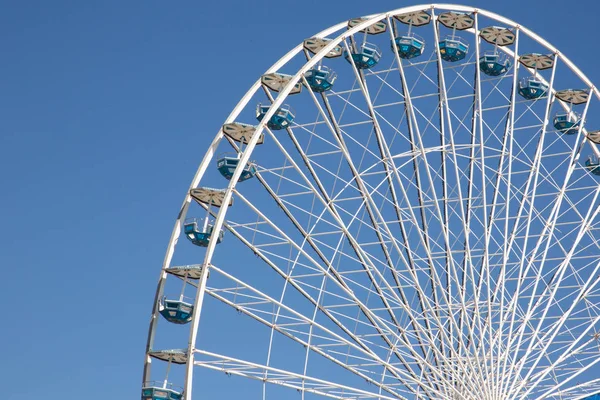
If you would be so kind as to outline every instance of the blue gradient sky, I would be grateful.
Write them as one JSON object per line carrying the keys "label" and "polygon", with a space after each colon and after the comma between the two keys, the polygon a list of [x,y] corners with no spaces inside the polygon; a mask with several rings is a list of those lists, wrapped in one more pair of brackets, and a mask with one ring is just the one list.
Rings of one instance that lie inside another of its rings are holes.
{"label": "blue gradient sky", "polygon": [[[156,282],[174,219],[185,191],[208,144],[232,108],[260,74],[302,39],[345,19],[415,4],[401,1],[382,0],[375,2],[262,0],[198,1],[112,1],[4,1],[0,1],[0,47],[2,56],[0,80],[0,261],[5,312],[0,324],[0,341],[4,346],[0,360],[0,381],[5,400],[84,397],[88,400],[138,398],[148,321]],[[594,82],[600,82],[596,44],[598,2],[586,0],[567,10],[552,8],[552,2],[539,0],[507,2],[465,1],[521,22],[562,50]]]}

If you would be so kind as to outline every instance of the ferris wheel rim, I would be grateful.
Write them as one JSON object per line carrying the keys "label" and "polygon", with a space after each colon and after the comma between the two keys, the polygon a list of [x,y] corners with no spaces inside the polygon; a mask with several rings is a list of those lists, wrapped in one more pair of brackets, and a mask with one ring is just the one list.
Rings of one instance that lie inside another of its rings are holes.
{"label": "ferris wheel rim", "polygon": [[[255,134],[257,138],[261,135],[266,123],[287,97],[294,85],[301,81],[305,72],[311,68],[319,61],[334,47],[350,36],[365,29],[375,21],[381,21],[392,17],[396,14],[426,9],[435,10],[448,10],[478,13],[486,17],[496,20],[513,28],[518,32],[522,32],[548,49],[566,65],[596,94],[596,98],[600,98],[600,92],[578,68],[565,56],[546,41],[531,31],[500,15],[476,8],[451,4],[431,4],[405,7],[384,13],[371,15],[338,36],[303,65],[291,79],[288,87],[280,92],[274,100],[269,111],[258,125]],[[184,219],[191,201],[190,190],[198,187],[200,181],[207,169],[209,163],[215,155],[215,149],[224,136],[220,128],[199,167],[189,188],[175,224],[161,273],[168,267],[181,230],[181,223]],[[253,95],[261,88],[261,77],[260,76],[238,103],[223,124],[235,122],[238,115],[248,105]],[[302,51],[302,42],[269,68],[264,74],[273,73]],[[258,140],[250,140],[242,155],[241,164],[247,162]],[[225,199],[231,199],[238,181],[239,173],[231,179],[225,193]],[[208,248],[202,265],[210,265],[217,244],[213,242]],[[223,225],[227,207],[223,207],[216,216],[215,229],[217,232]],[[343,21],[317,34],[326,36],[345,27],[348,22]],[[190,336],[188,351],[193,361],[195,337]],[[195,334],[198,330],[196,319],[190,333]],[[201,282],[197,296],[204,296],[204,290]],[[187,389],[191,391],[191,379]],[[189,362],[188,366],[193,367],[193,362]]]}

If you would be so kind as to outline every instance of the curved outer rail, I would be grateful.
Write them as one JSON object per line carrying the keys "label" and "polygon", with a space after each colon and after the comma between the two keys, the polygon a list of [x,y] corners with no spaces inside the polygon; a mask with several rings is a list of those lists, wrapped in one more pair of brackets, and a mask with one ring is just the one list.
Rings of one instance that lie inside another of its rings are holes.
{"label": "curved outer rail", "polygon": [[[422,10],[439,10],[475,13],[497,21],[506,27],[514,29],[534,40],[556,56],[582,80],[599,100],[600,92],[577,66],[556,48],[534,32],[511,20],[492,12],[473,7],[451,4],[422,4],[393,10],[385,13],[368,15],[364,21],[350,29],[345,30],[335,38],[325,47],[311,58],[293,77],[286,88],[280,92],[273,102],[269,111],[256,127],[255,134],[244,150],[234,174],[226,190],[223,204],[227,204],[231,198],[244,166],[248,162],[266,123],[282,104],[295,84],[301,81],[304,73],[318,63],[327,53],[344,40],[376,22],[381,21],[398,14]],[[147,355],[152,348],[159,314],[157,304],[162,295],[167,274],[166,270],[170,265],[191,200],[190,190],[198,186],[215,154],[216,150],[224,136],[222,130],[219,129],[201,162],[191,182],[177,216],[164,259],[153,303],[146,347],[143,382],[151,381],[151,357]],[[194,304],[194,313],[190,328],[188,347],[188,359],[186,367],[185,398],[191,400],[192,396],[193,369],[195,344],[209,268],[204,268],[200,279]],[[261,87],[260,76],[230,113],[224,124],[233,122]],[[303,50],[303,44],[299,44],[266,70],[265,74],[276,72]],[[316,37],[326,37],[347,27],[347,21],[343,21],[314,35]],[[227,210],[227,205],[220,208],[215,221],[213,233],[221,231]],[[203,261],[203,266],[209,266],[215,250],[216,242],[211,236]],[[512,49],[500,48],[507,53],[513,55]],[[594,144],[593,149],[598,157],[600,154],[598,148]],[[477,35],[478,33],[472,28],[465,31]],[[432,19],[432,23],[437,22],[437,17]],[[586,134],[581,130],[580,134]]]}

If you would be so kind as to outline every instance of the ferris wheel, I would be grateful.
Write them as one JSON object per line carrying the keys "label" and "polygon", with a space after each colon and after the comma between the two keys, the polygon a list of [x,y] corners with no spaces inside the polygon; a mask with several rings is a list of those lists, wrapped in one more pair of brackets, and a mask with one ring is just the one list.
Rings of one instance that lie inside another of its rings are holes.
{"label": "ferris wheel", "polygon": [[562,53],[533,32],[500,15],[463,5],[418,5],[346,21],[307,38],[266,71],[238,103],[209,146],[177,216],[153,302],[143,377],[142,400],[172,400],[214,397],[333,399],[579,399],[600,397],[600,151],[600,92]]}

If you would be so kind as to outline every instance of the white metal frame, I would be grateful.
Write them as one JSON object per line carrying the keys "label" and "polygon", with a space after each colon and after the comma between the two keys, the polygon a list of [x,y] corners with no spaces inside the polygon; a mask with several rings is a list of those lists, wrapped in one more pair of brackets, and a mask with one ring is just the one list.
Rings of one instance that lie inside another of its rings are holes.
{"label": "white metal frame", "polygon": [[[569,59],[536,34],[512,21],[488,11],[452,4],[418,5],[368,17],[362,22],[345,31],[346,21],[318,33],[317,38],[340,34],[312,58],[290,79],[290,84],[275,97],[265,91],[273,104],[241,155],[241,160],[225,192],[224,205],[234,196],[257,215],[278,237],[295,246],[295,242],[235,187],[263,131],[277,146],[325,210],[314,215],[315,221],[334,220],[339,228],[339,243],[336,252],[348,241],[371,283],[373,295],[379,297],[390,320],[384,319],[354,294],[346,277],[337,273],[333,261],[319,251],[318,239],[297,222],[285,199],[276,199],[277,204],[300,231],[306,244],[318,254],[319,260],[313,258],[301,245],[294,248],[324,277],[318,298],[314,298],[278,266],[272,255],[244,239],[241,228],[224,221],[228,207],[221,207],[215,215],[214,233],[224,227],[286,280],[281,299],[275,299],[211,264],[217,241],[210,240],[202,263],[205,267],[197,284],[194,314],[190,327],[186,368],[185,399],[192,399],[193,368],[197,365],[333,398],[471,398],[466,393],[482,392],[482,398],[526,398],[535,386],[552,373],[560,357],[542,371],[534,373],[545,351],[534,350],[539,345],[546,349],[555,344],[564,322],[576,312],[576,302],[552,325],[552,329],[542,332],[542,321],[546,317],[563,280],[577,244],[572,244],[550,285],[542,288],[544,270],[535,263],[545,264],[551,241],[544,238],[555,234],[561,209],[585,139],[585,130],[581,126],[569,157],[569,167],[545,225],[527,259],[523,257],[519,266],[508,265],[510,253],[514,251],[519,234],[526,238],[524,247],[528,246],[530,225],[535,222],[534,198],[542,196],[535,191],[542,179],[540,166],[549,112],[554,99],[549,95],[541,133],[525,188],[515,188],[521,192],[511,193],[512,155],[517,149],[512,133],[515,126],[516,90],[513,90],[498,169],[508,168],[507,193],[501,193],[499,173],[491,202],[482,191],[483,204],[477,207],[490,208],[489,220],[471,221],[472,184],[465,195],[458,184],[458,211],[450,209],[447,201],[441,207],[435,202],[435,215],[446,227],[439,238],[447,250],[453,248],[450,229],[450,214],[461,213],[464,232],[470,232],[471,223],[482,223],[484,232],[484,254],[472,255],[468,233],[463,244],[466,256],[462,265],[446,250],[446,276],[479,283],[475,298],[484,290],[487,304],[471,301],[466,291],[457,294],[461,301],[454,312],[451,300],[452,285],[445,283],[436,271],[437,256],[425,223],[416,245],[409,238],[410,227],[425,221],[424,204],[428,197],[446,200],[451,196],[447,179],[473,181],[477,164],[482,171],[486,168],[481,80],[483,80],[478,68],[473,84],[476,103],[473,108],[471,162],[467,174],[458,170],[457,147],[453,140],[453,122],[457,120],[447,98],[445,70],[438,51],[438,65],[441,149],[450,155],[442,156],[442,181],[445,182],[440,196],[434,191],[439,173],[426,166],[424,169],[417,166],[417,157],[426,160],[430,151],[422,142],[418,111],[415,111],[401,59],[392,40],[398,72],[404,87],[397,88],[402,95],[414,155],[416,190],[419,191],[421,216],[417,216],[410,206],[408,212],[399,205],[403,202],[410,202],[397,156],[391,154],[379,122],[380,118],[371,97],[363,71],[351,65],[358,87],[355,91],[365,99],[380,153],[376,155],[384,161],[385,181],[394,205],[402,238],[397,239],[387,224],[377,224],[386,219],[370,194],[381,189],[371,187],[354,164],[340,126],[326,98],[307,90],[350,169],[385,259],[380,262],[393,271],[395,267],[391,251],[409,268],[405,277],[393,273],[393,284],[387,281],[369,252],[355,239],[335,200],[322,185],[309,157],[301,149],[292,129],[287,129],[306,166],[297,166],[277,137],[264,126],[297,83],[306,83],[304,73],[319,63],[330,50],[339,45],[349,51],[349,41],[363,29],[380,20],[387,24],[392,39],[393,15],[427,9],[431,14],[435,39],[439,37],[436,12],[448,10],[474,13],[475,27],[466,31],[476,35],[479,15],[492,19],[516,32],[514,50],[502,48],[513,59],[513,88],[517,85],[517,61],[520,37],[526,37],[540,44],[556,57],[549,85],[552,92],[557,64],[565,64],[596,96],[590,95],[582,116],[585,117],[592,98],[600,99],[600,92]],[[243,313],[272,328],[272,335],[276,332],[306,346],[303,374],[295,373],[195,348],[201,312],[205,293],[237,308]],[[333,310],[321,308],[321,294],[326,293],[325,280],[336,282],[344,301],[355,305],[389,349],[386,359],[369,347],[372,345],[345,327]],[[245,290],[252,299],[277,308],[277,318],[295,319],[294,323],[308,327],[308,340],[289,327],[267,321],[250,304],[231,302],[227,293],[206,287],[209,270],[225,276]],[[368,392],[307,375],[309,352],[317,353],[378,387],[378,392]],[[146,352],[151,350],[158,320],[157,301],[162,295],[167,273],[191,202],[188,190],[172,233],[163,263],[152,311]],[[504,238],[511,238],[506,241],[496,288],[492,287],[489,248],[492,237],[492,220],[504,210]],[[515,297],[509,298],[501,286],[512,268],[517,268],[519,277],[526,277],[533,270],[537,278],[533,284],[522,282],[531,295],[528,308],[520,311]],[[363,361],[345,364],[312,342],[317,330],[361,354]],[[301,293],[316,307],[311,319],[297,313],[282,301],[288,286]],[[498,299],[501,326],[512,332],[517,325],[516,335],[505,338],[483,325],[481,307],[493,310],[492,299]],[[561,383],[544,389],[543,398],[560,394],[575,398],[583,397],[578,388],[586,388],[586,383],[561,388],[581,373],[595,365],[599,357]],[[189,187],[198,187],[224,136],[221,130],[216,134]],[[223,123],[232,123],[262,86],[259,78]],[[600,211],[591,209],[579,216],[582,220],[576,236],[578,241],[587,236]],[[587,348],[596,338],[586,340],[583,334],[564,347],[563,358]],[[471,341],[505,349],[487,359],[476,352],[470,357]],[[600,268],[600,262],[594,268],[594,274],[581,283],[578,301],[583,301],[600,280],[595,276]],[[401,287],[411,279],[419,299],[422,314],[412,308]],[[324,312],[348,337],[346,339],[316,322],[316,312]],[[301,43],[283,57],[265,73],[274,73],[304,50]],[[450,354],[454,360],[466,360],[448,368],[456,368],[466,379],[458,382],[455,374],[440,369]],[[420,287],[418,265],[427,264],[433,289]],[[511,203],[518,196],[531,197],[521,201],[511,231],[509,218]],[[363,370],[373,363],[384,367],[380,382]],[[402,390],[385,382],[388,376],[413,385]],[[487,337],[463,339],[461,333],[466,329],[471,334],[487,329]],[[415,260],[413,246],[424,246],[426,260]],[[533,338],[525,337],[528,325],[519,319],[527,319],[538,325],[533,329]],[[149,381],[152,359],[146,355],[144,381]],[[274,199],[278,195],[259,174],[257,177]],[[458,321],[442,316],[460,312],[463,317]],[[431,320],[436,326],[446,326],[436,333],[428,329]],[[398,320],[396,310],[403,310],[409,321]],[[480,58],[480,41],[478,39],[474,50],[475,60]],[[518,221],[529,215],[524,232]],[[590,204],[598,204],[599,185]],[[593,331],[596,321],[584,330],[585,335]],[[485,173],[480,175],[481,187],[486,187]],[[451,171],[446,167],[446,160],[456,167]],[[546,302],[539,301],[538,289]],[[413,330],[397,328],[411,325]],[[441,343],[426,350],[428,344]],[[527,356],[536,354],[532,362]],[[427,194],[422,188],[433,189]]]}

